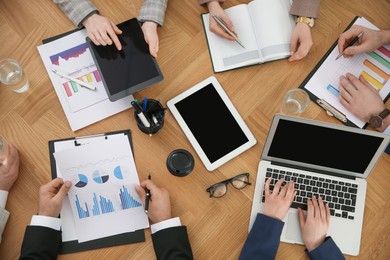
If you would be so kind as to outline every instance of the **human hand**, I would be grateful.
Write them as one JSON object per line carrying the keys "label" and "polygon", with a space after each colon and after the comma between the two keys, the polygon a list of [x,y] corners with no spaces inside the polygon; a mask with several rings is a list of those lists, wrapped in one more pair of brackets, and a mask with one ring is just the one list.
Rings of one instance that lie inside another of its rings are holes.
{"label": "human hand", "polygon": [[62,208],[62,203],[68,192],[71,187],[72,183],[69,181],[63,182],[63,179],[57,178],[40,187],[39,202],[39,209],[38,214],[40,215],[52,217],[58,217]]}
{"label": "human hand", "polygon": [[321,197],[318,198],[318,200],[314,197],[311,199],[307,199],[307,213],[306,220],[301,208],[298,208],[298,213],[300,225],[301,230],[303,239],[307,249],[309,252],[315,249],[325,241],[327,231],[328,231],[330,223],[330,210],[328,205],[324,205],[324,203]]}
{"label": "human hand", "polygon": [[294,182],[290,182],[285,185],[281,188],[282,183],[284,182],[284,178],[280,179],[275,185],[271,194],[270,189],[270,185],[272,178],[268,178],[265,184],[265,202],[263,208],[263,214],[276,219],[283,220],[287,213],[296,194],[294,187]]}
{"label": "human hand", "polygon": [[[383,45],[387,43],[386,42],[384,35],[387,32],[381,31],[372,30],[362,26],[354,25],[347,31],[343,33],[339,36],[338,43],[338,49],[341,54],[344,50],[344,57],[348,57],[352,56],[356,54],[369,52],[374,50]],[[361,31],[363,34],[356,44],[350,47],[346,48],[349,42],[353,40]]]}
{"label": "human hand", "polygon": [[235,39],[230,35],[217,23],[213,17],[214,14],[224,21],[227,26],[227,28],[237,36],[237,34],[234,29],[233,23],[231,21],[229,17],[224,10],[223,10],[218,1],[212,1],[207,3],[207,4],[209,11],[209,27],[210,31],[220,36],[229,40],[234,41]]}
{"label": "human hand", "polygon": [[157,57],[157,53],[159,50],[159,40],[157,32],[157,24],[154,22],[147,21],[143,23],[142,28],[141,26],[144,35],[145,41],[148,43],[149,47],[149,51],[152,56],[156,58]]}
{"label": "human hand", "polygon": [[18,152],[14,145],[12,144],[8,144],[8,148],[9,152],[7,157],[6,158],[0,165],[0,190],[9,191],[18,177],[19,171],[19,157]]}
{"label": "human hand", "polygon": [[309,52],[313,44],[312,38],[311,35],[311,29],[309,25],[308,24],[300,22],[296,24],[295,28],[291,37],[291,55],[288,61],[292,61],[299,60],[305,57]]}
{"label": "human hand", "polygon": [[105,46],[114,43],[117,49],[121,51],[122,47],[117,35],[123,33],[112,21],[105,17],[98,14],[94,14],[88,18],[82,23],[87,30],[88,37],[92,40],[95,45],[101,45]]}
{"label": "human hand", "polygon": [[148,212],[148,216],[152,224],[160,222],[171,218],[171,207],[169,195],[168,191],[164,188],[160,188],[155,185],[152,181],[146,180],[141,183],[141,186],[136,186],[135,188],[142,201],[145,202],[146,193],[145,188],[149,189],[151,195],[149,205]]}
{"label": "human hand", "polygon": [[385,109],[385,106],[377,90],[373,87],[361,76],[357,78],[350,73],[345,74],[347,75],[340,77],[340,82],[339,89],[340,93],[339,97],[340,103],[356,116],[366,122],[368,122],[371,115],[379,113]]}

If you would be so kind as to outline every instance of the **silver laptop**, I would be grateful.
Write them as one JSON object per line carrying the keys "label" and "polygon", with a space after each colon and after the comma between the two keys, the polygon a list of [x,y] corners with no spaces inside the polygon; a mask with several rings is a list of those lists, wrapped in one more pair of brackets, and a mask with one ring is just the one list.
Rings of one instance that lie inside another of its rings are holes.
{"label": "silver laptop", "polygon": [[306,209],[306,200],[314,195],[321,196],[331,209],[331,222],[328,234],[332,237],[343,253],[355,256],[359,254],[367,184],[366,180],[378,160],[389,143],[390,137],[381,133],[342,125],[338,125],[306,119],[279,115],[274,116],[263,150],[258,170],[249,228],[250,230],[258,212],[262,212],[265,180],[270,176],[275,184],[278,178],[284,177],[287,182],[293,180],[298,191],[289,212],[284,220],[285,224],[281,236],[281,242],[304,244],[301,235],[297,211],[297,206]]}

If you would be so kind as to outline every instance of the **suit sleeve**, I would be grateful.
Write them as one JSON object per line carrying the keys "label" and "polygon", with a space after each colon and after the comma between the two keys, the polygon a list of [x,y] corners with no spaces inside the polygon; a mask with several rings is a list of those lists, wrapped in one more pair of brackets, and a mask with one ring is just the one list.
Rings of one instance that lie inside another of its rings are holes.
{"label": "suit sleeve", "polygon": [[21,250],[21,254],[19,259],[38,260],[44,260],[57,259],[58,250],[61,242],[61,232],[50,228],[39,226],[27,226],[24,237]]}
{"label": "suit sleeve", "polygon": [[324,259],[329,260],[334,260],[345,259],[344,255],[342,253],[331,237],[327,237],[324,243],[319,246],[313,250],[309,252],[306,249],[305,251],[311,260],[322,260]]}
{"label": "suit sleeve", "polygon": [[249,233],[243,248],[239,257],[240,260],[259,259],[275,259],[278,248],[280,241],[280,236],[285,222],[264,215],[259,213],[256,218],[252,228]]}
{"label": "suit sleeve", "polygon": [[90,0],[53,0],[60,8],[65,14],[77,27],[81,27],[82,26],[81,22],[90,14],[93,12],[97,12],[97,8],[92,4]]}
{"label": "suit sleeve", "polygon": [[185,226],[179,226],[177,227],[173,227],[164,229],[152,234],[153,245],[157,259],[162,260],[174,259],[176,260],[189,259],[193,259],[192,251],[188,237],[187,230]]}

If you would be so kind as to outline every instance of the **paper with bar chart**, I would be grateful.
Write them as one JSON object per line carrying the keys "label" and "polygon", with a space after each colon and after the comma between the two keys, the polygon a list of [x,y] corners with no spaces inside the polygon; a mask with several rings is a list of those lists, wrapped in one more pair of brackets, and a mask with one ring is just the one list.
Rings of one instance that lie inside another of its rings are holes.
{"label": "paper with bar chart", "polygon": [[139,185],[139,180],[130,146],[126,136],[122,138],[110,139],[86,145],[83,145],[54,153],[55,159],[64,180],[68,180],[72,182],[72,187],[68,193],[68,198],[72,209],[76,232],[79,242],[83,242],[91,240],[133,231],[149,227],[147,215],[144,213],[144,209],[141,201],[135,190],[135,185]]}
{"label": "paper with bar chart", "polygon": [[[119,112],[131,107],[130,103],[133,99],[132,95],[119,100],[115,102],[110,101],[104,87],[101,76],[92,56],[86,40],[86,30],[84,29],[39,46],[38,50],[66,116],[73,131],[77,130]],[[96,88],[96,90],[91,90],[73,81],[60,76],[53,72],[53,68],[75,79],[88,83]]]}
{"label": "paper with bar chart", "polygon": [[[335,60],[338,54],[339,54],[337,45],[321,65],[316,72],[310,79],[304,87],[319,98],[324,100],[345,115],[353,123],[362,129],[366,123],[355,116],[346,109],[339,101],[339,82],[340,76],[350,73],[357,77],[361,76],[367,80],[371,86],[375,88],[384,100],[390,92],[390,45],[383,46],[372,52],[353,56],[354,57],[346,58],[342,57],[337,60]],[[358,18],[355,23],[372,29],[379,29],[364,18]]]}

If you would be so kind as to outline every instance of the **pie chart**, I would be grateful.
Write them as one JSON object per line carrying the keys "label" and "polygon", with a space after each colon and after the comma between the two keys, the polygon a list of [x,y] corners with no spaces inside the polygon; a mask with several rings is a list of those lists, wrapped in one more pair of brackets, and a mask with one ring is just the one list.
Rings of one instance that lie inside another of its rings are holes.
{"label": "pie chart", "polygon": [[79,188],[82,188],[86,186],[88,182],[88,181],[87,177],[83,174],[78,174],[79,182],[78,182],[74,185]]}
{"label": "pie chart", "polygon": [[114,174],[117,179],[123,180],[123,176],[122,171],[120,166],[118,166],[114,168]]}
{"label": "pie chart", "polygon": [[109,175],[107,175],[101,176],[99,170],[95,170],[92,175],[93,179],[96,183],[102,184],[107,182],[109,178]]}

